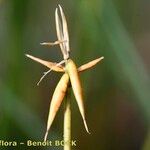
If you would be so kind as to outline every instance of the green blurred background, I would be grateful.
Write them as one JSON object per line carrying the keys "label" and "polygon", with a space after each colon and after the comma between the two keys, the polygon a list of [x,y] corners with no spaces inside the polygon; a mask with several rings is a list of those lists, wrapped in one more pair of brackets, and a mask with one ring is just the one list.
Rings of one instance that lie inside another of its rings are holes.
{"label": "green blurred background", "polygon": [[[72,149],[77,150],[150,150],[150,80],[149,76],[150,66],[150,49],[150,1],[146,0],[75,0],[66,0],[62,1],[54,0],[0,0],[0,140],[15,140],[19,142],[24,142],[29,139],[36,140],[42,140],[45,132],[50,99],[55,87],[62,74],[51,72],[43,81],[40,86],[36,86],[36,83],[47,68],[25,57],[25,52],[47,60],[59,62],[62,58],[60,50],[58,46],[49,48],[40,46],[40,42],[56,40],[54,13],[58,4],[62,5],[67,18],[70,36],[71,56],[79,66],[102,55],[106,58],[94,68],[92,70],[82,73],[81,77],[83,88],[85,103],[86,113],[91,135],[88,135],[85,131],[79,111],[73,95],[72,96],[72,139],[77,141],[77,146]],[[63,134],[63,106],[62,106],[56,117],[49,135],[49,140],[62,140]],[[31,149],[63,149],[62,147],[36,148]],[[13,149],[30,149],[23,146],[18,146]]]}

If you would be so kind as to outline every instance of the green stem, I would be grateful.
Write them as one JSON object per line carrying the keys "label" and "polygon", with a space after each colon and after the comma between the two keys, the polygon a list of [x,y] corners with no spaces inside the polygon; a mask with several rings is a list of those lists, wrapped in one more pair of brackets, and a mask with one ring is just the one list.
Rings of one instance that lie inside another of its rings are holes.
{"label": "green stem", "polygon": [[70,94],[71,96],[70,91],[71,93],[70,88],[67,90],[65,102],[64,117],[64,150],[71,150],[71,109],[70,96]]}

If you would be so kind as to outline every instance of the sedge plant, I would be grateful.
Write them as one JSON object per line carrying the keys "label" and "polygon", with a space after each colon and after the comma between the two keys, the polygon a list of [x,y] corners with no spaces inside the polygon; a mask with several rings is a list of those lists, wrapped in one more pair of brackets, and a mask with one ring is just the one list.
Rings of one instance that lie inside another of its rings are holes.
{"label": "sedge plant", "polygon": [[64,98],[65,99],[64,122],[64,150],[71,150],[71,112],[70,95],[71,89],[72,89],[80,111],[86,131],[90,133],[86,122],[84,106],[83,98],[82,89],[80,78],[80,73],[94,66],[104,58],[105,57],[101,57],[87,63],[78,67],[76,65],[74,61],[70,58],[70,54],[69,37],[67,23],[66,18],[63,11],[61,6],[59,5],[57,9],[56,7],[55,13],[56,31],[58,40],[54,42],[45,42],[40,44],[42,45],[51,46],[55,45],[59,45],[63,56],[63,60],[62,61],[58,63],[46,61],[36,57],[26,54],[26,56],[35,61],[49,68],[48,72],[44,72],[43,76],[42,76],[37,84],[39,85],[39,84],[42,80],[49,72],[53,71],[58,72],[63,74],[55,89],[50,103],[50,107],[48,116],[47,127],[46,132],[44,137],[44,141],[48,140],[47,139],[48,134],[57,112]]}

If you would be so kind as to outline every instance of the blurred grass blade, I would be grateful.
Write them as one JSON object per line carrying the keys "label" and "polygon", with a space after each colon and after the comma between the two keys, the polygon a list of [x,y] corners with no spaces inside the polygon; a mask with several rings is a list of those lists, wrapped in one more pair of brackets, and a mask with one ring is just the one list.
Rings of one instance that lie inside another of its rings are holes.
{"label": "blurred grass blade", "polygon": [[[0,104],[1,110],[5,112],[11,119],[13,119],[22,131],[24,131],[25,134],[32,139],[33,138],[37,140],[38,139],[42,139],[43,135],[44,126],[42,122],[35,112],[32,111],[34,110],[29,109],[29,107],[24,103],[23,103],[21,99],[17,97],[5,86],[0,82],[0,89],[3,89],[4,92],[1,95]],[[56,137],[60,136],[55,134],[57,133],[53,132],[52,132],[52,136]],[[25,138],[23,137],[22,136],[20,140],[22,140]],[[35,126],[32,125],[36,125],[36,129]]]}
{"label": "blurred grass blade", "polygon": [[139,103],[142,107],[148,120],[150,121],[150,94],[150,82],[148,73],[141,58],[137,52],[137,51],[132,41],[124,27],[116,10],[111,0],[107,0],[104,2],[102,15],[101,19],[101,23],[109,41],[113,51],[115,52],[116,56],[120,63],[124,72],[124,73],[127,77],[137,99]]}

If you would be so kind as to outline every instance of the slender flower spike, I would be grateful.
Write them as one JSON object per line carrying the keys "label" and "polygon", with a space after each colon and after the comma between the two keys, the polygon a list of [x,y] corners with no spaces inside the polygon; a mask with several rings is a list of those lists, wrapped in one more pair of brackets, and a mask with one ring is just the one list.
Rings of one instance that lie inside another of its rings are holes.
{"label": "slender flower spike", "polygon": [[[59,5],[55,12],[56,31],[58,40],[54,42],[45,42],[40,44],[42,45],[51,46],[59,44],[63,57],[62,61],[58,63],[46,61],[36,57],[26,54],[26,56],[35,61],[49,68],[48,72],[44,72],[44,75],[43,75],[38,83],[39,84],[44,77],[51,71],[60,72],[60,73],[64,73],[56,87],[50,104],[50,108],[48,117],[46,133],[45,134],[44,141],[46,141],[48,133],[55,117],[58,110],[65,96],[66,92],[68,88],[69,82],[71,83],[71,86],[79,108],[84,124],[85,128],[88,133],[90,133],[86,122],[84,106],[82,90],[80,78],[79,73],[89,69],[96,65],[97,63],[101,61],[105,57],[101,57],[87,63],[83,65],[78,68],[72,59],[70,59],[70,54],[69,56],[70,51],[69,42],[69,36],[68,31],[66,18],[63,11],[61,6]],[[65,66],[62,65],[64,62]]]}

